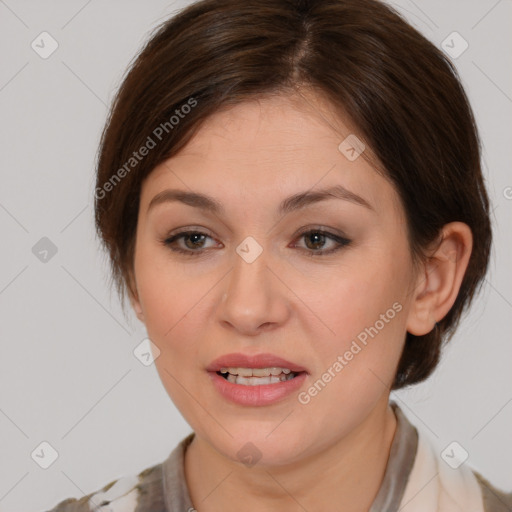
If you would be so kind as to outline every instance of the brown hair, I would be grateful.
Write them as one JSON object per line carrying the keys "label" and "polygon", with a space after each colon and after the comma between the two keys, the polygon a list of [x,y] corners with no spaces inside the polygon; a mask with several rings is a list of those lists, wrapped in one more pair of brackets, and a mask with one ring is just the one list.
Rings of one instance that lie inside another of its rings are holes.
{"label": "brown hair", "polygon": [[[442,342],[450,340],[464,310],[468,308],[486,273],[492,238],[488,200],[480,165],[480,141],[471,108],[454,66],[440,51],[390,7],[376,0],[204,0],[194,3],[157,27],[130,67],[113,102],[98,151],[95,208],[96,228],[109,255],[113,278],[124,306],[125,292],[132,293],[131,282],[141,183],[155,167],[182,149],[207,118],[225,105],[233,105],[255,97],[292,91],[301,86],[312,87],[327,98],[334,108],[346,112],[399,194],[407,217],[410,248],[415,261],[425,257],[425,248],[438,238],[442,227],[453,220],[466,223],[472,230],[475,245],[455,304],[433,331],[421,337],[408,334],[392,390],[422,381],[431,374],[439,361]],[[140,158],[133,152],[150,145],[150,139],[155,145]]]}

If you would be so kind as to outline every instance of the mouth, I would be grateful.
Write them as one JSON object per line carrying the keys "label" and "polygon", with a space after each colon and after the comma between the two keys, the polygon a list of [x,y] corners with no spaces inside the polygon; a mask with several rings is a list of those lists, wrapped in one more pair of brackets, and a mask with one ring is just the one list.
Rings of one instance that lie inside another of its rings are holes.
{"label": "mouth", "polygon": [[266,353],[253,355],[237,353],[223,355],[212,362],[206,368],[214,387],[223,398],[238,405],[247,406],[264,406],[271,405],[289,398],[303,386],[309,373],[306,368],[275,355]]}
{"label": "mouth", "polygon": [[278,367],[256,368],[230,367],[225,367],[217,371],[216,374],[222,377],[229,382],[235,384],[239,384],[247,386],[256,386],[274,384],[291,380],[301,373],[306,373],[304,372],[294,372],[287,368]]}

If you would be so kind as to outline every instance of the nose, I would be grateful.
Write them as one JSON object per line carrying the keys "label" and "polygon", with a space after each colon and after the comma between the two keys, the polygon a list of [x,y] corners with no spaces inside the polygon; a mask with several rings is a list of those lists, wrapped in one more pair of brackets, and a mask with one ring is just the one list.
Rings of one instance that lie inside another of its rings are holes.
{"label": "nose", "polygon": [[282,326],[287,320],[290,314],[290,304],[287,298],[287,288],[277,276],[279,272],[271,266],[275,266],[267,255],[267,250],[263,250],[253,262],[249,262],[235,252],[233,268],[228,274],[226,287],[219,306],[219,319],[224,326],[246,336],[254,336]]}

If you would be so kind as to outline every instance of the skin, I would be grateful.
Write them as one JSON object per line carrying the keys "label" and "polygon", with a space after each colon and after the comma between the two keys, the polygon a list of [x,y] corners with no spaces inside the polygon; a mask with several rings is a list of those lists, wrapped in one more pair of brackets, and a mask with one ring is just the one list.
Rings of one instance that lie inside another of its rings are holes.
{"label": "skin", "polygon": [[[395,417],[387,401],[407,332],[426,335],[449,310],[455,301],[471,252],[472,238],[469,226],[455,221],[443,227],[444,240],[418,268],[414,266],[407,239],[404,211],[394,187],[362,156],[351,162],[337,148],[349,133],[359,133],[319,97],[305,92],[295,95],[266,97],[227,108],[210,117],[186,147],[154,170],[142,185],[131,295],[132,306],[160,353],[155,362],[166,391],[196,434],[185,456],[185,473],[192,500],[198,512],[243,510],[332,510],[342,503],[344,511],[368,511],[382,482],[396,426]],[[376,322],[397,301],[403,308],[308,404],[300,404],[295,393],[277,403],[262,407],[237,405],[227,401],[215,390],[205,369],[219,355],[234,352],[253,354],[269,352],[304,366],[309,371],[301,391],[307,390],[350,346],[357,335]],[[325,200],[280,218],[275,211],[279,202],[296,193],[340,184],[364,198],[373,209],[340,199]],[[147,212],[151,199],[167,187],[213,195],[227,210],[219,216],[179,202],[162,203]],[[206,239],[179,239],[174,246],[203,253],[193,257],[174,252],[161,242],[182,227],[208,234]],[[329,255],[307,255],[338,246],[335,241],[299,235],[302,228],[321,229],[350,238],[350,244]],[[264,249],[254,262],[248,263],[234,250],[249,235]],[[250,440],[263,455],[254,467],[247,467],[238,460],[236,453]]]}

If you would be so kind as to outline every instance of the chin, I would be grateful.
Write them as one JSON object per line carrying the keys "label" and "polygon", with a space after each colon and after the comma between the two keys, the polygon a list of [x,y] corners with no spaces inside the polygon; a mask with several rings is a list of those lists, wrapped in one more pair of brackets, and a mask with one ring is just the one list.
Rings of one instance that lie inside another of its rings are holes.
{"label": "chin", "polygon": [[300,430],[290,425],[289,429],[278,433],[279,427],[273,432],[277,425],[274,421],[271,428],[263,428],[256,422],[253,426],[247,427],[247,424],[238,430],[235,427],[228,429],[232,436],[221,434],[215,437],[203,436],[214,449],[225,457],[249,467],[256,465],[261,466],[283,466],[294,462],[302,456],[306,447],[304,443],[304,437],[300,435]]}

